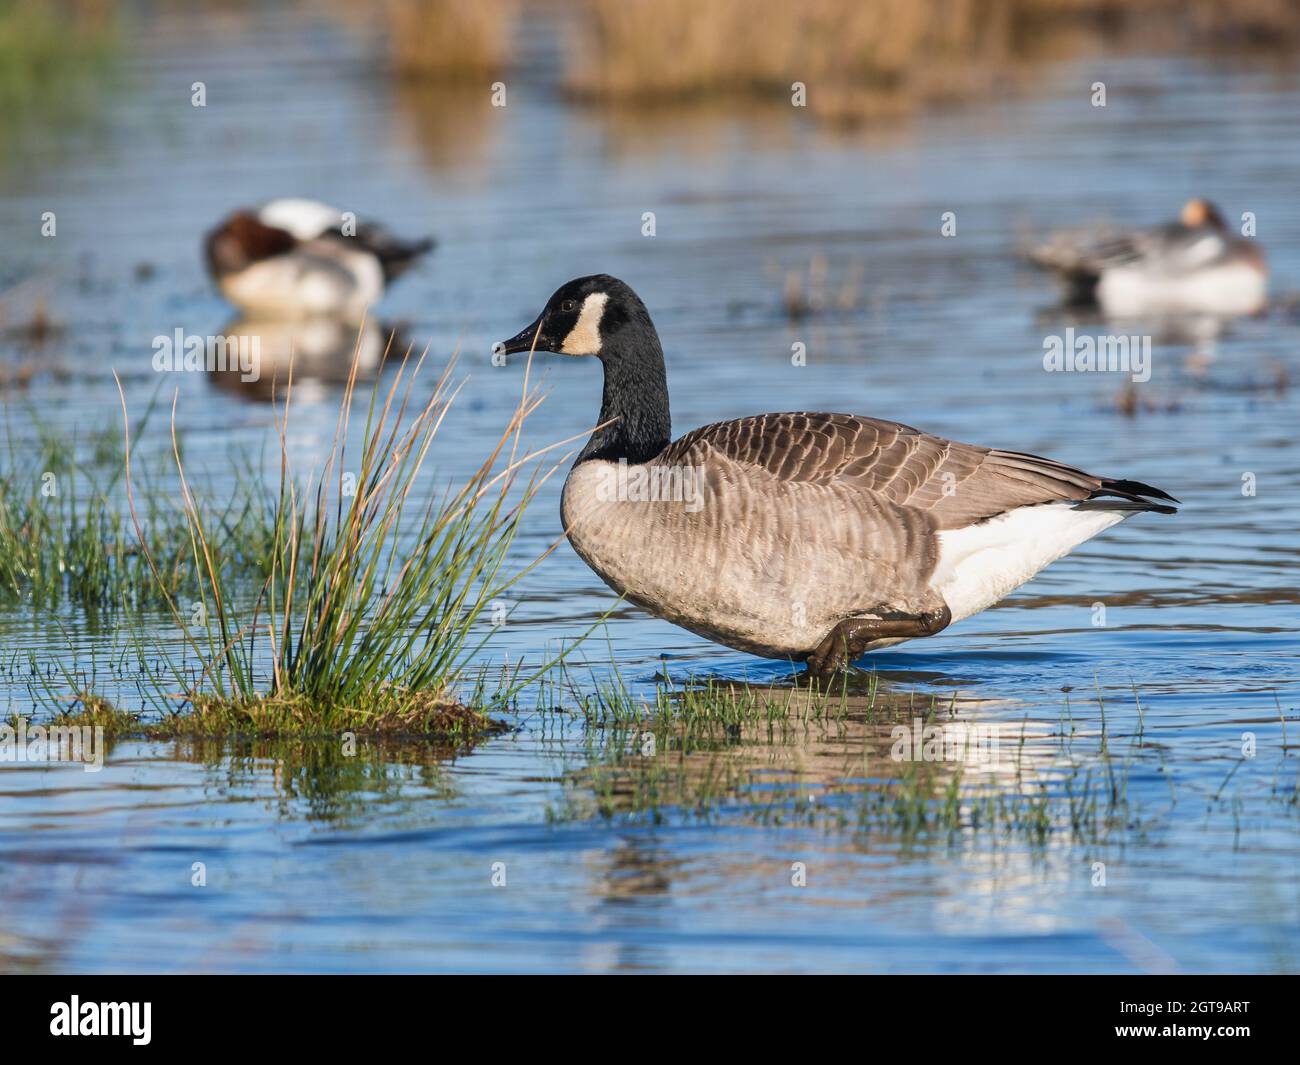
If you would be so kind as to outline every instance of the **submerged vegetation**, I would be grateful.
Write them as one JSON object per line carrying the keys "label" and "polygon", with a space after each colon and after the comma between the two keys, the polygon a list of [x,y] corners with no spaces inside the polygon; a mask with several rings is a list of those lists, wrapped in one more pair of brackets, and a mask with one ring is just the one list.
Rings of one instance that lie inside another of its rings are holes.
{"label": "submerged vegetation", "polygon": [[[828,688],[751,685],[715,680],[676,685],[662,680],[651,696],[637,697],[619,679],[582,685],[557,680],[547,692],[543,715],[575,716],[588,733],[582,762],[564,773],[564,795],[547,813],[551,820],[663,821],[669,816],[862,832],[888,832],[903,839],[942,841],[964,832],[1009,835],[1038,848],[1059,841],[1090,846],[1156,830],[1180,803],[1179,789],[1164,763],[1160,746],[1147,740],[1143,704],[1135,690],[1132,731],[1120,738],[1111,733],[1100,691],[1093,714],[1077,715],[1067,695],[1058,722],[987,720],[963,700],[887,690],[874,672],[860,690],[840,679]],[[1141,808],[1129,785],[1134,772],[1165,775],[1169,801]],[[1236,811],[1236,799],[1226,793],[1240,762],[1236,762],[1217,788],[1181,797],[1184,802],[1206,801],[1207,810]],[[1300,808],[1300,782],[1274,774],[1270,796],[1292,808]]]}
{"label": "submerged vegetation", "polygon": [[99,727],[108,738],[142,737],[152,739],[251,737],[343,740],[349,734],[369,736],[434,737],[441,745],[438,752],[473,744],[485,736],[505,731],[509,726],[490,717],[482,708],[439,696],[415,692],[381,691],[363,706],[320,705],[301,698],[259,696],[237,702],[209,696],[194,696],[186,707],[158,715],[120,709],[98,694],[83,691],[60,700],[63,704],[49,717],[49,725]]}

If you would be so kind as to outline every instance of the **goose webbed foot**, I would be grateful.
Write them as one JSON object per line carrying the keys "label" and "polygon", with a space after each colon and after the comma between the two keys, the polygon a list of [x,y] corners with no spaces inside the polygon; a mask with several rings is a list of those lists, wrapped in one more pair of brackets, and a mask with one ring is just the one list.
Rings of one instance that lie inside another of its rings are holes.
{"label": "goose webbed foot", "polygon": [[878,641],[885,639],[916,638],[933,635],[943,630],[951,621],[951,611],[944,605],[936,609],[913,615],[892,614],[878,618],[867,617],[846,619],[840,622],[805,659],[809,675],[828,677],[849,668],[852,662]]}

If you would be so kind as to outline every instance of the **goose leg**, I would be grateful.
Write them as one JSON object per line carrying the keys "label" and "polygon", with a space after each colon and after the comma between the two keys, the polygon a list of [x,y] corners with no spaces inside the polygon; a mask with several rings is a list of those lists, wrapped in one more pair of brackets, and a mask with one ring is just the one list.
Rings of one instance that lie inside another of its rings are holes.
{"label": "goose leg", "polygon": [[826,676],[848,668],[852,662],[878,640],[894,638],[915,638],[933,635],[943,630],[951,621],[951,612],[945,604],[936,609],[915,615],[894,615],[883,618],[849,618],[839,623],[805,659],[809,672],[818,676]]}

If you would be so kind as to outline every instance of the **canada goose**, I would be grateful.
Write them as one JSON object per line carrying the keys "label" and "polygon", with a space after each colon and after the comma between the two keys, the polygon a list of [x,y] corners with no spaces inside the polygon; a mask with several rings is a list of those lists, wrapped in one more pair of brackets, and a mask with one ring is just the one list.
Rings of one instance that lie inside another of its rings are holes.
{"label": "canada goose", "polygon": [[1066,298],[1073,303],[1095,303],[1108,315],[1121,318],[1200,314],[1228,317],[1257,313],[1266,305],[1268,273],[1265,258],[1257,242],[1234,235],[1217,206],[1203,199],[1192,199],[1183,208],[1178,221],[1152,229],[1128,232],[1111,229],[1058,234],[1030,255],[1034,262],[1058,273],[1066,287]]}
{"label": "canada goose", "polygon": [[295,317],[326,315],[357,321],[383,294],[386,283],[399,276],[435,244],[431,239],[402,241],[374,223],[358,223],[345,229],[343,213],[311,200],[282,199],[271,201],[259,209],[236,211],[206,236],[205,249],[210,272],[226,298],[245,311],[264,316]]}
{"label": "canada goose", "polygon": [[569,473],[562,494],[562,524],[575,552],[613,589],[654,614],[727,646],[769,658],[804,661],[815,674],[842,668],[866,650],[932,634],[997,602],[1075,546],[1137,511],[1174,512],[1172,496],[1137,481],[1097,477],[1050,459],[949,441],[897,423],[846,414],[773,413],[708,425],[671,442],[668,392],[661,344],[645,306],[628,285],[606,274],[575,279],[555,291],[535,321],[496,349],[507,354],[536,350],[598,357],[605,370],[600,420]]}

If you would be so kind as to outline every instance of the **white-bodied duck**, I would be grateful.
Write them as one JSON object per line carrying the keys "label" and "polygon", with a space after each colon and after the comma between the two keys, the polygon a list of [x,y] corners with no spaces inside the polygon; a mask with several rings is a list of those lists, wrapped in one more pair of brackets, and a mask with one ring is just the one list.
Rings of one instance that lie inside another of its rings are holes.
{"label": "white-bodied duck", "polygon": [[247,313],[271,317],[331,316],[356,322],[382,297],[386,284],[406,271],[418,258],[434,246],[433,239],[402,240],[375,223],[353,222],[342,212],[314,200],[278,198],[257,209],[238,209],[207,235],[205,243],[207,265],[224,297]]}
{"label": "white-bodied duck", "polygon": [[1232,231],[1217,207],[1205,199],[1193,199],[1184,206],[1177,221],[1151,229],[1126,231],[1109,228],[1060,233],[1030,253],[1034,262],[1059,274],[1065,286],[1067,301],[1076,304],[1096,304],[1108,317],[1139,318],[1203,315],[1229,318],[1260,312],[1267,304],[1268,268],[1259,244]]}

